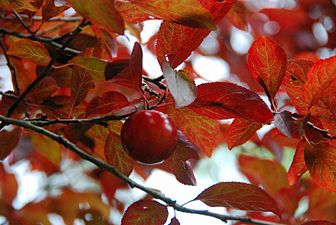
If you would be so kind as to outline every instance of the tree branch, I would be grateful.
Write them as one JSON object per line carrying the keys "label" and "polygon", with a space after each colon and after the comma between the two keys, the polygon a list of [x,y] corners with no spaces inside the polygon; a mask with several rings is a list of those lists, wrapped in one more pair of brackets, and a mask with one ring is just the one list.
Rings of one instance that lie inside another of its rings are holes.
{"label": "tree branch", "polygon": [[260,221],[245,217],[232,216],[215,213],[205,210],[200,210],[188,208],[178,204],[173,200],[167,197],[160,193],[155,190],[145,186],[131,179],[123,174],[115,168],[101,160],[96,158],[88,153],[79,148],[79,147],[62,136],[26,121],[18,120],[6,117],[0,115],[0,120],[4,124],[10,124],[18,126],[34,131],[38,133],[46,136],[62,145],[80,156],[81,158],[91,162],[100,168],[108,171],[129,185],[130,187],[139,189],[150,195],[154,198],[163,201],[164,203],[178,211],[186,213],[202,215],[212,217],[220,220],[224,222],[230,221],[239,221],[251,224],[260,225],[284,225],[284,224],[268,222]]}
{"label": "tree branch", "polygon": [[[81,32],[82,28],[88,24],[86,20],[83,20],[77,27],[74,31],[71,32],[71,35],[58,51],[56,51],[56,52],[50,61],[48,65],[44,69],[42,72],[27,88],[19,97],[14,103],[8,110],[6,116],[9,117],[14,113],[17,107],[31,91],[32,90],[52,71],[52,67],[54,63],[55,63],[57,59],[65,49],[68,46],[75,36]],[[5,125],[7,125],[2,122],[0,125],[0,131]]]}
{"label": "tree branch", "polygon": [[19,14],[14,10],[13,11],[13,12],[16,17],[20,22],[25,29],[32,35],[34,35],[34,33],[29,27],[23,20]]}
{"label": "tree branch", "polygon": [[[7,35],[15,36],[21,38],[28,39],[44,43],[60,49],[63,45],[57,42],[53,41],[53,39],[45,37],[28,34],[21,33],[12,31],[2,28],[0,28],[0,34]],[[77,55],[81,53],[81,52],[72,48],[67,47],[63,49],[65,50],[63,51],[68,52]]]}

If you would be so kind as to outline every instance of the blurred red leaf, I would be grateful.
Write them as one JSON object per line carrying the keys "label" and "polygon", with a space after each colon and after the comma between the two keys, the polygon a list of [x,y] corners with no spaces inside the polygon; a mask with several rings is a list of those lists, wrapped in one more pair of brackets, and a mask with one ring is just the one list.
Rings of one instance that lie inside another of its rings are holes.
{"label": "blurred red leaf", "polygon": [[280,217],[281,217],[281,213],[277,206],[277,204],[272,197],[271,197],[264,191],[258,187],[250,184],[245,183],[233,182],[222,182],[214,185],[208,188],[198,195],[194,200],[199,200],[212,207],[225,207],[243,210],[249,211],[253,211],[272,212]]}
{"label": "blurred red leaf", "polygon": [[225,119],[232,118],[241,117],[254,122],[259,123],[269,123],[273,117],[272,113],[267,106],[263,100],[255,93],[247,89],[232,83],[224,82],[216,82],[212,83],[208,83],[197,86],[197,97],[194,103],[187,107],[204,116],[214,119]]}
{"label": "blurred red leaf", "polygon": [[13,150],[17,145],[20,139],[21,134],[21,130],[20,128],[16,128],[10,131],[6,130],[1,130],[0,133],[0,160],[4,160]]}
{"label": "blurred red leaf", "polygon": [[283,49],[276,43],[270,39],[266,37],[262,37],[254,41],[248,52],[248,67],[250,72],[252,76],[258,83],[262,85],[266,93],[269,97],[271,102],[273,103],[273,99],[277,92],[280,86],[285,73],[287,61],[287,57]]}
{"label": "blurred red leaf", "polygon": [[0,165],[0,180],[1,202],[1,206],[0,210],[1,210],[3,214],[7,210],[3,208],[9,207],[7,209],[11,210],[13,200],[14,200],[17,194],[18,188],[18,183],[16,178],[15,175],[5,170],[4,166],[1,162]]}
{"label": "blurred red leaf", "polygon": [[[269,194],[274,197],[280,189],[289,187],[288,183],[286,170],[284,168],[281,164],[275,161],[257,158],[252,156],[240,155],[238,159],[239,168],[244,175],[250,180],[252,184],[259,185],[261,184]],[[269,175],[270,171],[272,171],[272,176]]]}
{"label": "blurred red leaf", "polygon": [[112,34],[114,33],[123,34],[125,28],[123,18],[115,8],[114,1],[104,0],[91,1],[89,0],[71,0],[70,2],[72,7],[80,14],[87,19],[95,24],[100,26],[101,28],[106,30]]}
{"label": "blurred red leaf", "polygon": [[334,223],[326,221],[310,221],[306,222],[300,225],[336,225],[336,223]]}
{"label": "blurred red leaf", "polygon": [[47,50],[42,43],[33,41],[27,39],[23,39],[16,42],[9,47],[7,54],[12,55],[22,59],[26,59],[31,61],[39,65],[45,66],[48,65],[51,59]]}
{"label": "blurred red leaf", "polygon": [[250,139],[256,132],[258,130],[262,127],[262,125],[257,123],[251,122],[251,121],[240,118],[236,118],[227,129],[225,134],[227,143],[229,149],[231,149],[236,146],[238,146],[244,143]]}
{"label": "blurred red leaf", "polygon": [[121,225],[145,225],[143,224],[150,225],[164,225],[166,221],[168,216],[168,212],[167,207],[155,201],[147,200],[141,200],[136,202],[129,206],[122,218]]}
{"label": "blurred red leaf", "polygon": [[301,141],[297,146],[294,156],[293,160],[288,171],[288,180],[290,185],[294,185],[299,179],[307,170],[307,169],[304,158],[304,150],[306,142],[305,141]]}

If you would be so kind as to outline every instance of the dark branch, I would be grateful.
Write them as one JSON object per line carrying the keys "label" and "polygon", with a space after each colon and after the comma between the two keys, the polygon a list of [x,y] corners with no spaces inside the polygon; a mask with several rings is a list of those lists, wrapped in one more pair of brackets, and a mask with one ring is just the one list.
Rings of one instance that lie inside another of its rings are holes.
{"label": "dark branch", "polygon": [[34,33],[30,28],[23,20],[19,14],[14,10],[13,11],[13,12],[16,17],[20,22],[25,29],[32,35],[34,35]]}
{"label": "dark branch", "polygon": [[[28,34],[21,33],[12,31],[2,28],[0,28],[0,34],[7,35],[15,36],[21,38],[28,39],[44,43],[50,45],[59,49],[62,48],[63,45],[57,42],[53,41],[53,39],[45,37]],[[73,54],[77,54],[76,55],[81,53],[80,51],[67,47],[63,49],[65,50],[63,51],[68,52]]]}
{"label": "dark branch", "polygon": [[226,222],[230,220],[235,221],[239,221],[251,224],[262,225],[284,225],[282,224],[269,222],[265,222],[244,217],[240,217],[225,215],[220,214],[211,212],[204,210],[191,209],[178,204],[173,200],[156,191],[141,184],[131,179],[123,174],[115,168],[101,160],[96,158],[88,153],[84,151],[74,144],[62,136],[54,133],[41,127],[34,125],[30,122],[8,118],[0,115],[0,120],[4,124],[10,124],[18,126],[34,131],[38,133],[46,136],[62,145],[80,156],[81,158],[91,162],[100,168],[108,171],[125,182],[130,186],[141,190],[152,196],[153,198],[158,199],[164,202],[169,206],[174,208],[175,210],[186,213],[203,215],[215,218],[220,220]]}

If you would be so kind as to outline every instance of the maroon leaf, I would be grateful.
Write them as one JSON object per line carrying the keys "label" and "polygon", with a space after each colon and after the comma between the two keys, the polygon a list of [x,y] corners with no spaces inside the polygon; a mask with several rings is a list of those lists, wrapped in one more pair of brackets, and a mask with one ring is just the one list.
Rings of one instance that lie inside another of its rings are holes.
{"label": "maroon leaf", "polygon": [[292,138],[296,138],[300,137],[299,132],[298,125],[297,125],[292,117],[292,113],[291,113],[288,111],[282,111],[284,112],[277,113],[274,118],[274,125],[285,135]]}
{"label": "maroon leaf", "polygon": [[86,109],[87,115],[92,117],[97,116],[104,116],[113,114],[115,112],[120,109],[131,105],[125,96],[118,92],[111,91],[104,93],[102,97],[97,97],[90,101]]}
{"label": "maroon leaf", "polygon": [[180,223],[176,217],[172,218],[170,223],[168,224],[171,225],[180,225]]}
{"label": "maroon leaf", "polygon": [[21,134],[21,130],[20,128],[16,128],[10,131],[4,130],[2,130],[0,132],[0,160],[4,160],[12,151],[16,146],[18,143],[20,139]]}
{"label": "maroon leaf", "polygon": [[194,103],[187,107],[189,107],[196,112],[200,114],[208,117],[214,119],[227,119],[232,118],[241,117],[254,122],[259,123],[269,123],[273,117],[272,113],[262,99],[255,93],[245,88],[239,86],[232,83],[224,82],[216,82],[212,83],[202,84],[197,87],[197,97]]}
{"label": "maroon leaf", "polygon": [[250,184],[245,183],[233,182],[221,182],[210,187],[205,190],[194,199],[199,200],[212,207],[217,207],[217,206],[237,209],[249,211],[253,211],[272,212],[280,217],[281,214],[274,199],[271,197],[264,191],[258,187]]}
{"label": "maroon leaf", "polygon": [[79,67],[75,66],[73,70],[71,85],[71,91],[72,105],[71,110],[69,115],[71,115],[71,112],[73,108],[74,107],[81,103],[85,98],[87,94],[90,89],[95,87],[94,83],[91,77],[87,72],[88,71]]}
{"label": "maroon leaf", "polygon": [[124,150],[121,141],[120,136],[110,132],[106,140],[105,147],[105,157],[107,162],[111,165],[118,169],[121,172],[127,176],[130,175],[133,169],[133,162]]}
{"label": "maroon leaf", "polygon": [[129,206],[124,215],[121,222],[121,225],[164,225],[166,221],[168,216],[168,212],[167,207],[155,201],[147,200],[141,200],[136,202]]}

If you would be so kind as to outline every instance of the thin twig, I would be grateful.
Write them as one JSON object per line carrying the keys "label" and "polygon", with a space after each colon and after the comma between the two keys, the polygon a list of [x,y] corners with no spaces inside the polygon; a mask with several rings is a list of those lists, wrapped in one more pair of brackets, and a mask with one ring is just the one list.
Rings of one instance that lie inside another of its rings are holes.
{"label": "thin twig", "polygon": [[[87,25],[88,24],[86,20],[83,20],[77,27],[75,30],[71,32],[71,36],[68,39],[62,46],[54,55],[47,66],[48,67],[45,67],[41,74],[34,80],[20,96],[8,110],[6,116],[9,117],[14,113],[17,107],[31,91],[32,90],[52,71],[52,67],[53,65],[64,50],[70,43],[76,35],[80,33],[83,27]],[[0,130],[7,124],[1,123],[0,126]]]}
{"label": "thin twig", "polygon": [[30,28],[23,20],[19,14],[14,10],[13,11],[13,12],[16,17],[20,22],[25,29],[32,35],[36,34],[30,29]]}
{"label": "thin twig", "polygon": [[10,59],[7,53],[7,49],[1,38],[0,41],[0,46],[3,51],[5,57],[7,62],[7,65],[10,70],[12,77],[13,84],[17,94],[19,95],[20,93],[20,89],[18,85],[17,78],[17,76],[15,68],[13,64],[12,64]]}
{"label": "thin twig", "polygon": [[[26,34],[12,31],[2,28],[0,28],[0,34],[7,35],[15,36],[21,38],[28,39],[40,42],[51,45],[52,46],[58,48],[62,48],[63,45],[54,41],[53,40],[53,39],[45,37],[32,35],[30,34]],[[77,55],[81,53],[81,52],[72,48],[67,47],[63,50],[66,52],[68,52]]]}
{"label": "thin twig", "polygon": [[164,76],[162,75],[156,78],[143,77],[144,80],[152,83],[159,87],[160,89],[165,90],[166,90],[167,87],[163,84],[162,85],[161,80],[165,79],[164,78]]}
{"label": "thin twig", "polygon": [[139,189],[150,195],[154,198],[163,201],[166,205],[171,207],[178,211],[187,213],[194,214],[202,215],[212,217],[220,220],[224,222],[230,221],[239,221],[251,224],[260,225],[283,225],[283,224],[268,222],[260,221],[245,217],[239,217],[226,215],[215,213],[205,210],[200,210],[188,208],[178,204],[173,200],[156,191],[137,182],[128,177],[123,174],[117,169],[101,160],[96,158],[88,153],[79,148],[79,147],[62,136],[57,134],[38,126],[34,125],[29,122],[20,120],[13,119],[6,117],[0,115],[0,119],[3,124],[10,124],[18,126],[34,131],[38,133],[46,136],[62,145],[78,155],[83,159],[89,161],[95,165],[100,168],[108,171],[129,185],[130,187]]}
{"label": "thin twig", "polygon": [[[78,22],[82,20],[84,18],[77,16],[75,17],[54,17],[50,18],[46,21],[45,22]],[[34,21],[41,21],[43,20],[42,16],[33,16],[31,19]],[[11,15],[9,15],[0,18],[2,20],[12,20],[15,18]],[[20,15],[21,19],[29,19],[28,15]]]}

